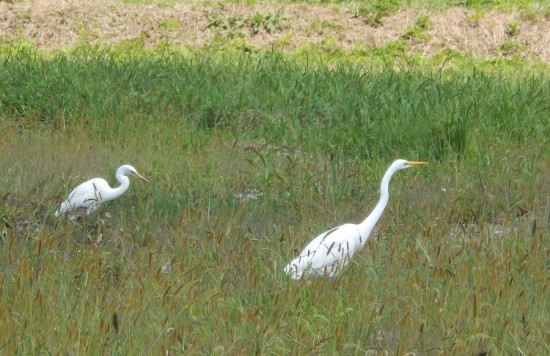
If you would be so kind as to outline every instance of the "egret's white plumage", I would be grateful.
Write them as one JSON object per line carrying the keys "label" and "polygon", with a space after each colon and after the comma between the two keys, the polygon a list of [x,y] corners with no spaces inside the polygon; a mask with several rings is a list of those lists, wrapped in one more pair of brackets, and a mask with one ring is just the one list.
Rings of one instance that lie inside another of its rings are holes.
{"label": "egret's white plumage", "polygon": [[117,198],[126,192],[130,183],[127,175],[133,175],[148,183],[150,182],[139,174],[135,168],[130,165],[123,165],[116,170],[116,177],[121,185],[115,188],[111,188],[107,182],[101,178],[95,178],[87,181],[81,184],[73,190],[55,213],[55,217],[73,212],[81,213],[87,215],[92,213],[103,203]]}
{"label": "egret's white plumage", "polygon": [[426,164],[426,162],[416,162],[399,159],[392,163],[382,179],[380,190],[380,199],[371,214],[361,224],[353,224],[349,223],[336,227],[321,234],[311,241],[302,251],[299,256],[286,265],[284,269],[285,273],[297,280],[304,276],[309,277],[323,276],[332,277],[341,271],[348,263],[352,256],[364,246],[372,230],[382,214],[387,204],[389,197],[389,185],[392,175],[400,170],[411,167]]}

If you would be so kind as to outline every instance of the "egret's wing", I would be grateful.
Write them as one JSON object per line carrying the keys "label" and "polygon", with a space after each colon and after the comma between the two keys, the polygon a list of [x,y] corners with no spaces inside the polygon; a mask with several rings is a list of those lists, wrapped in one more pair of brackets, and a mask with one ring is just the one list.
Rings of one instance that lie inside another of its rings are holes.
{"label": "egret's wing", "polygon": [[360,246],[361,237],[355,224],[346,224],[327,231],[319,235],[306,246],[299,256],[287,265],[285,271],[295,279],[299,279],[304,274],[312,276],[320,276],[325,275],[331,277],[340,271],[349,261],[349,260]]}
{"label": "egret's wing", "polygon": [[65,213],[72,211],[85,209],[88,214],[94,211],[101,203],[101,192],[104,185],[107,185],[107,182],[100,178],[96,178],[85,182],[76,187],[69,195],[67,199],[61,204],[60,212]]}
{"label": "egret's wing", "polygon": [[79,207],[87,206],[93,203],[101,200],[101,194],[98,188],[97,183],[97,179],[92,179],[80,185],[76,188],[69,194],[68,201],[75,204]]}
{"label": "egret's wing", "polygon": [[331,277],[340,271],[344,267],[345,267],[357,249],[357,243],[360,238],[359,232],[354,224],[346,224],[329,231],[319,243],[317,250],[310,263],[310,274],[317,275],[325,275]]}

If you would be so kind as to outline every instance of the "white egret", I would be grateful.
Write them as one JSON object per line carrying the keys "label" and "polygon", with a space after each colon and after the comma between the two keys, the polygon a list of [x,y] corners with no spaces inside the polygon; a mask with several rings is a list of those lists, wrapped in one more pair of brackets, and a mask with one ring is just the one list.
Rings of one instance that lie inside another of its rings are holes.
{"label": "white egret", "polygon": [[391,178],[397,171],[411,167],[423,165],[428,162],[417,162],[400,159],[392,163],[382,179],[380,190],[380,199],[371,214],[361,224],[354,224],[348,223],[329,230],[321,234],[311,241],[303,250],[300,255],[285,266],[284,271],[288,275],[293,279],[298,280],[304,276],[309,277],[323,276],[332,277],[341,271],[348,263],[352,256],[364,246],[372,230],[382,214],[388,202],[389,196],[389,185]]}
{"label": "white egret", "polygon": [[89,215],[93,213],[101,204],[107,201],[113,200],[125,193],[128,188],[130,183],[127,175],[133,175],[148,183],[150,182],[139,174],[135,168],[130,165],[123,165],[116,170],[116,179],[120,182],[120,186],[112,189],[107,182],[101,178],[94,178],[83,183],[73,190],[55,213],[55,217],[73,212],[78,214]]}

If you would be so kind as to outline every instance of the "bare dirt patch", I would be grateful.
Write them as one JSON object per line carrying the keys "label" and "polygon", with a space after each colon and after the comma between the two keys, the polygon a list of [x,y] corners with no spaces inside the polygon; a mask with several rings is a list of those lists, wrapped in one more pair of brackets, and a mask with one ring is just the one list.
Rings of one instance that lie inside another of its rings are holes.
{"label": "bare dirt patch", "polygon": [[[352,17],[353,5],[305,5],[299,4],[242,6],[236,5],[208,5],[200,3],[182,3],[169,7],[150,5],[126,4],[105,0],[92,1],[38,0],[14,3],[0,2],[0,41],[10,43],[25,38],[41,49],[51,49],[63,46],[73,46],[81,42],[96,44],[112,44],[127,40],[140,39],[145,47],[155,46],[164,41],[174,45],[199,48],[209,44],[215,38],[243,37],[250,45],[260,48],[276,47],[289,50],[309,44],[319,45],[328,39],[342,48],[367,50],[402,38],[406,29],[415,24],[419,16],[429,16],[430,24],[423,38],[409,39],[415,52],[429,56],[444,50],[452,50],[486,58],[515,55],[550,62],[550,20],[541,16],[535,19],[526,19],[517,13],[490,12],[480,15],[465,9],[454,9],[439,13],[426,13],[415,10],[405,10],[383,19],[380,27],[372,27],[359,17]],[[221,18],[249,18],[256,13],[279,13],[287,19],[287,27],[270,33],[263,29],[254,35],[246,29],[222,31],[219,27],[209,25],[215,15]]]}

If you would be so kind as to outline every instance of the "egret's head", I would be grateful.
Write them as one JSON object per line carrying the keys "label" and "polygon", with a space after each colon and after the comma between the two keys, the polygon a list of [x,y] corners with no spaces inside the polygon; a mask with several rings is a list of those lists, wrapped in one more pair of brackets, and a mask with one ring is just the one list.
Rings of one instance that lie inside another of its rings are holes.
{"label": "egret's head", "polygon": [[133,175],[139,178],[147,183],[149,183],[149,181],[138,173],[136,169],[133,166],[129,165],[123,165],[117,170],[117,174],[120,173],[121,173],[124,175],[128,174]]}

